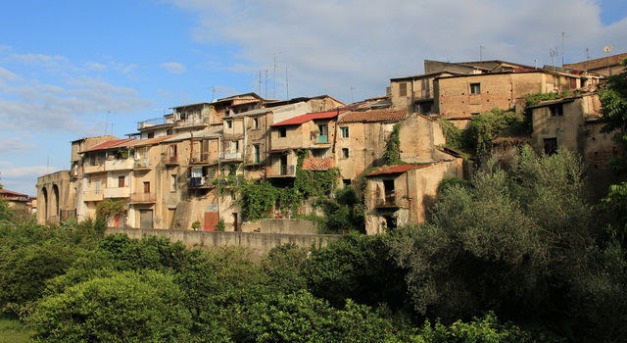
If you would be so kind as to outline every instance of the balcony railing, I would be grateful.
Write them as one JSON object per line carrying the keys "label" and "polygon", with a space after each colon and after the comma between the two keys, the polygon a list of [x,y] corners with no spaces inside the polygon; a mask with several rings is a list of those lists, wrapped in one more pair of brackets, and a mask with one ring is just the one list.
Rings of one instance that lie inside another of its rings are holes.
{"label": "balcony railing", "polygon": [[242,158],[242,153],[240,152],[231,152],[229,153],[224,152],[220,153],[220,159],[223,160],[241,160]]}
{"label": "balcony railing", "polygon": [[213,187],[213,179],[209,177],[204,176],[202,177],[191,177],[188,182],[188,187],[191,188],[208,188]]}
{"label": "balcony railing", "polygon": [[163,159],[164,164],[169,165],[179,165],[178,156],[165,156]]}
{"label": "balcony railing", "polygon": [[102,190],[89,190],[87,191],[83,191],[83,201],[99,201],[103,200],[103,198],[104,194],[103,194]]}
{"label": "balcony railing", "polygon": [[175,124],[179,127],[191,127],[206,126],[207,124],[207,120],[203,118],[193,117],[192,118],[188,118],[184,120],[178,120]]}
{"label": "balcony railing", "polygon": [[155,193],[131,193],[130,196],[130,203],[135,203],[133,204],[142,203],[155,203],[156,201],[156,197]]}
{"label": "balcony railing", "polygon": [[398,205],[396,201],[396,192],[394,191],[389,191],[391,192],[386,192],[383,198],[381,198],[377,199],[377,207],[383,208],[398,207]]}
{"label": "balcony railing", "polygon": [[106,171],[104,163],[98,163],[94,165],[86,164],[83,167],[83,173],[86,174],[102,172]]}
{"label": "balcony railing", "polygon": [[106,160],[105,163],[105,170],[108,171],[129,170],[133,169],[133,160],[129,158],[127,159],[118,159]]}
{"label": "balcony railing", "polygon": [[164,117],[157,117],[159,118],[155,118],[144,121],[138,122],[137,129],[140,130],[150,127],[155,126],[170,124],[174,123],[170,120]]}
{"label": "balcony railing", "polygon": [[150,164],[148,160],[136,160],[133,165],[133,169],[138,170],[143,170],[150,169]]}
{"label": "balcony railing", "polygon": [[128,198],[130,194],[130,188],[128,187],[116,187],[112,188],[108,188],[104,189],[104,198]]}
{"label": "balcony railing", "polygon": [[303,169],[317,171],[322,171],[330,169],[334,167],[334,159],[329,157],[323,158],[310,157],[303,160]]}

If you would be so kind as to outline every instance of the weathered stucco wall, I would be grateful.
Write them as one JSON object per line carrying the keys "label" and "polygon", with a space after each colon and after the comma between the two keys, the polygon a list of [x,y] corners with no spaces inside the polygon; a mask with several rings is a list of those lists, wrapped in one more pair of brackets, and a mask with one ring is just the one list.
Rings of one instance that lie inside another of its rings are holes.
{"label": "weathered stucco wall", "polygon": [[304,248],[309,248],[314,247],[319,248],[327,246],[329,243],[337,240],[342,236],[338,235],[296,235],[290,234],[268,233],[228,232],[195,231],[185,230],[132,229],[131,229],[110,228],[105,232],[108,234],[125,234],[134,239],[140,239],[147,235],[159,236],[164,237],[173,242],[181,242],[187,246],[210,250],[220,247],[224,247],[235,246],[248,248],[255,254],[259,256],[264,255],[274,247],[285,244],[292,243]]}

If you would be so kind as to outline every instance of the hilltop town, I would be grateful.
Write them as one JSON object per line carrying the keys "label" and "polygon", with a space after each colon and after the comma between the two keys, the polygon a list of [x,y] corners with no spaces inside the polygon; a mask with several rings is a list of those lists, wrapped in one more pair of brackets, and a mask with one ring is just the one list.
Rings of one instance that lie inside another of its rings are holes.
{"label": "hilltop town", "polygon": [[[276,222],[254,221],[260,218],[288,219],[319,215],[321,211],[313,199],[333,196],[334,190],[350,187],[358,189],[363,200],[365,233],[381,233],[399,226],[425,222],[428,206],[443,179],[468,177],[488,156],[465,152],[453,143],[451,133],[467,129],[476,116],[491,112],[496,115],[517,114],[530,124],[527,131],[504,134],[490,141],[490,155],[504,160],[523,144],[530,144],[536,151],[551,154],[563,147],[579,153],[591,172],[603,175],[607,164],[618,148],[612,140],[612,133],[603,132],[597,90],[607,76],[622,72],[620,63],[627,53],[560,67],[548,66],[541,68],[503,61],[448,62],[424,61],[424,74],[391,79],[385,95],[346,105],[329,95],[295,98],[287,100],[268,100],[254,93],[240,94],[204,103],[177,105],[168,115],[139,122],[136,132],[125,138],[109,136],[87,137],[72,141],[68,169],[39,177],[37,183],[37,220],[42,224],[55,224],[74,217],[80,220],[95,217],[98,211],[108,207],[108,227],[121,228],[277,232]],[[283,233],[317,233],[317,227],[299,222],[280,227]],[[258,199],[247,201],[242,189],[262,183],[277,191],[257,192]],[[554,94],[545,99],[541,94]],[[533,94],[538,100],[530,103]]]}

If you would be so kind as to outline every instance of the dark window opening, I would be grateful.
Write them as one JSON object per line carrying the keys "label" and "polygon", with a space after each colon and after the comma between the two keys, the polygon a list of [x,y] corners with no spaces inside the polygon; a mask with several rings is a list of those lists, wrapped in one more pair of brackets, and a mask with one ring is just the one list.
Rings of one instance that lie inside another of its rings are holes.
{"label": "dark window opening", "polygon": [[563,104],[553,104],[555,105],[550,105],[549,108],[551,115],[552,116],[563,116]]}
{"label": "dark window opening", "polygon": [[473,94],[480,94],[481,92],[481,90],[480,83],[471,83],[470,86],[470,93]]}
{"label": "dark window opening", "polygon": [[279,130],[279,137],[283,138],[287,136],[287,129],[285,127],[281,127],[277,130]]}
{"label": "dark window opening", "polygon": [[547,155],[552,155],[556,153],[558,148],[557,139],[558,138],[546,138],[543,140],[544,144],[544,153]]}

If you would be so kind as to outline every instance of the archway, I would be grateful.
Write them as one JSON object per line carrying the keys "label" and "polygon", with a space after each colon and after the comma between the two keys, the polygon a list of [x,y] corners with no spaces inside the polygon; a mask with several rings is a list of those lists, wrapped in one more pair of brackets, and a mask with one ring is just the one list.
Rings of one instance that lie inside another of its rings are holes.
{"label": "archway", "polygon": [[60,209],[59,205],[60,201],[60,194],[58,186],[54,183],[52,190],[51,209],[51,213],[54,217],[54,222],[57,223],[60,221]]}
{"label": "archway", "polygon": [[44,224],[48,224],[48,216],[49,204],[48,193],[46,187],[42,187],[41,191],[42,199],[42,204],[37,207],[43,209],[43,213],[41,215],[42,221]]}

